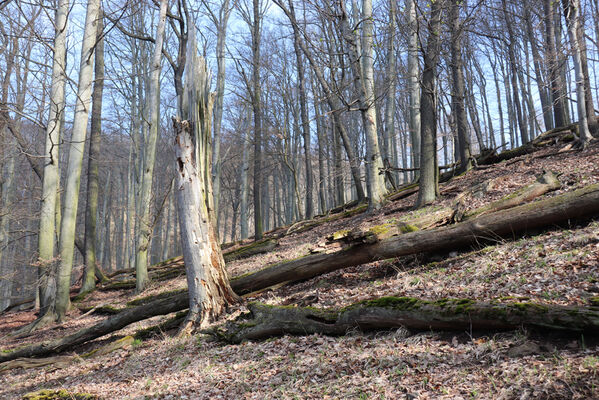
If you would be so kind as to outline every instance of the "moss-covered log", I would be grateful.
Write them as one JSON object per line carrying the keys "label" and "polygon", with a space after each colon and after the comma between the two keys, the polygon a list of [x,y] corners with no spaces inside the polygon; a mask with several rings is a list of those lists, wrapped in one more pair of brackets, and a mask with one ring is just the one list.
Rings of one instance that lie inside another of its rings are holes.
{"label": "moss-covered log", "polygon": [[[480,216],[466,222],[427,231],[417,231],[397,237],[393,237],[371,244],[355,245],[337,252],[328,254],[316,254],[277,264],[256,272],[233,279],[230,284],[237,294],[241,295],[261,290],[285,282],[294,282],[307,279],[329,272],[378,260],[419,253],[458,249],[486,239],[510,236],[532,229],[543,228],[581,217],[586,218],[599,215],[599,183],[581,189],[548,199]],[[131,323],[152,317],[182,310],[187,308],[188,300],[186,291],[170,297],[152,301],[146,304],[128,309],[91,327],[83,329],[67,337],[22,348],[9,353],[0,354],[0,362],[11,360],[20,357],[31,357],[56,353],[122,328]]]}
{"label": "moss-covered log", "polygon": [[541,305],[532,303],[522,303],[506,304],[495,302],[478,302],[467,299],[446,299],[430,301],[407,297],[385,297],[373,300],[364,301],[342,309],[319,309],[307,307],[273,306],[256,303],[248,304],[249,312],[226,324],[224,328],[217,329],[212,332],[221,339],[235,344],[245,340],[259,340],[287,334],[296,335],[322,334],[329,335],[345,335],[349,330],[358,329],[363,331],[384,330],[402,327],[412,330],[442,330],[459,331],[482,330],[510,330],[522,327],[536,329],[542,332],[559,331],[599,334],[599,309]]}
{"label": "moss-covered log", "polygon": [[551,198],[492,213],[482,215],[464,222],[449,226],[423,231],[410,232],[399,236],[395,236],[373,243],[356,244],[333,253],[309,255],[295,260],[279,263],[256,272],[233,279],[231,283],[234,290],[241,295],[256,291],[284,282],[295,282],[340,269],[379,260],[426,252],[435,252],[459,249],[487,239],[495,239],[525,232],[531,229],[543,228],[567,221],[573,218],[599,216],[599,183],[587,187]]}
{"label": "moss-covered log", "polygon": [[251,257],[251,256],[268,252],[274,250],[278,245],[278,240],[270,238],[266,238],[240,247],[232,248],[227,251],[223,253],[223,255],[225,262],[230,262],[234,260]]}
{"label": "moss-covered log", "polygon": [[464,199],[472,193],[461,194],[454,205],[445,207],[434,205],[410,212],[397,219],[391,220],[385,223],[371,227],[366,230],[353,230],[349,229],[338,231],[326,238],[330,242],[341,241],[347,243],[374,243],[395,236],[445,225],[449,223],[467,220],[483,214],[509,209],[528,202],[549,192],[559,189],[561,185],[556,175],[552,172],[546,171],[534,182],[501,199],[479,208],[465,212]]}

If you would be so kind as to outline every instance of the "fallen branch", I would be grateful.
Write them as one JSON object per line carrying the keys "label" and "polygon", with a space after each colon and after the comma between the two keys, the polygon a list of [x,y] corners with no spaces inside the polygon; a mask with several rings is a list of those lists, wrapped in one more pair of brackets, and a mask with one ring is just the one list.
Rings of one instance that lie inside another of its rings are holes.
{"label": "fallen branch", "polygon": [[55,368],[63,368],[74,362],[84,359],[88,359],[104,355],[116,350],[132,344],[135,339],[131,336],[127,336],[84,354],[80,355],[57,356],[45,358],[19,358],[4,363],[0,365],[0,372],[12,369],[19,368],[27,369],[47,366],[51,365]]}
{"label": "fallen branch", "polygon": [[132,323],[146,319],[158,315],[163,315],[182,310],[188,307],[188,301],[187,292],[183,295],[177,295],[169,298],[157,300],[147,305],[140,306],[125,310],[118,314],[90,327],[82,329],[70,335],[61,338],[32,345],[17,349],[9,353],[4,353],[0,354],[0,362],[12,360],[22,357],[38,357],[61,352],[73,346],[78,345],[105,335],[123,328]]}
{"label": "fallen branch", "polygon": [[599,310],[595,309],[530,303],[503,304],[496,302],[478,302],[467,299],[445,299],[430,301],[407,297],[384,297],[378,299],[360,302],[342,309],[319,309],[308,307],[275,306],[253,303],[248,304],[250,312],[239,317],[234,321],[226,324],[224,328],[208,331],[225,342],[237,343],[247,340],[260,340],[275,336],[320,334],[337,336],[346,334],[349,330],[358,329],[362,331],[385,330],[402,327],[412,330],[441,330],[460,331],[483,330],[511,330],[523,327],[546,331],[563,331],[577,333],[599,333]]}

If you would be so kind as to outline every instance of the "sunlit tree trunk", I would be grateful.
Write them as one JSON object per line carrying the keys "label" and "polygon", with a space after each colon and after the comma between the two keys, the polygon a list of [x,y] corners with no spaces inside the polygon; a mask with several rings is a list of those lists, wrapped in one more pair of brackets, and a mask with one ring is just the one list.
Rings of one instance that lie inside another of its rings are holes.
{"label": "sunlit tree trunk", "polygon": [[144,159],[140,195],[139,236],[136,251],[135,263],[136,275],[136,292],[144,291],[149,281],[148,272],[148,251],[152,229],[150,210],[152,185],[156,152],[156,145],[159,133],[160,119],[159,99],[162,52],[165,28],[166,15],[168,0],[161,0],[160,5],[159,17],[154,50],[151,67],[148,108],[150,114],[148,134],[144,149]]}
{"label": "sunlit tree trunk", "polygon": [[[421,125],[420,110],[420,96],[419,73],[418,48],[419,39],[418,36],[418,25],[416,17],[416,7],[415,0],[406,0],[407,8],[409,30],[408,49],[408,85],[409,107],[409,124],[411,147],[411,152],[412,164],[414,168],[419,168],[420,164],[420,149],[421,145],[420,132]],[[415,171],[415,176],[419,176],[419,171]]]}
{"label": "sunlit tree trunk", "polygon": [[438,183],[436,146],[437,132],[437,110],[435,98],[436,80],[436,73],[440,52],[440,30],[443,1],[437,0],[432,2],[429,22],[427,46],[424,56],[424,65],[421,83],[422,91],[420,112],[423,117],[421,123],[421,135],[420,184],[416,206],[420,207],[433,202],[436,198],[437,187]]}
{"label": "sunlit tree trunk", "polygon": [[58,321],[62,321],[70,305],[69,295],[74,248],[77,211],[79,196],[80,181],[85,142],[91,101],[94,61],[94,55],[100,4],[100,0],[89,0],[87,6],[87,12],[82,46],[77,97],[67,168],[64,203],[61,223],[60,242],[60,256],[58,272],[56,299],[56,311]]}
{"label": "sunlit tree trunk", "polygon": [[580,147],[584,150],[592,138],[589,128],[586,106],[585,93],[585,79],[582,66],[582,51],[578,33],[580,29],[580,5],[579,0],[562,0],[563,6],[568,28],[568,33],[570,42],[572,49],[572,54],[575,73],[577,102],[577,107],[579,119],[579,127]]}
{"label": "sunlit tree trunk", "polygon": [[55,16],[55,23],[56,29],[55,33],[51,91],[50,98],[50,107],[45,138],[44,167],[42,186],[39,233],[38,238],[38,247],[40,267],[40,288],[39,292],[40,310],[40,315],[49,314],[49,320],[54,318],[54,304],[56,285],[54,250],[56,239],[56,231],[60,228],[56,220],[56,209],[59,180],[60,179],[58,166],[59,158],[59,149],[61,121],[64,113],[65,101],[66,64],[66,40],[68,16],[70,7],[69,0],[59,0]]}
{"label": "sunlit tree trunk", "polygon": [[101,124],[102,110],[102,98],[104,82],[104,48],[102,15],[100,15],[97,26],[97,37],[95,59],[95,79],[92,97],[92,111],[91,120],[90,143],[88,165],[87,197],[85,221],[85,268],[80,293],[82,293],[92,290],[95,286],[96,254],[96,220],[99,188],[98,185],[98,166],[101,155],[100,150]]}
{"label": "sunlit tree trunk", "polygon": [[462,28],[460,23],[459,6],[458,0],[452,0],[449,16],[449,21],[451,28],[451,64],[452,86],[452,111],[456,129],[459,152],[460,172],[468,171],[471,167],[471,163],[470,159],[471,155],[470,140],[468,129],[468,122],[465,107],[464,96],[465,98],[465,87],[462,56],[461,45],[461,34]]}
{"label": "sunlit tree trunk", "polygon": [[176,194],[189,295],[189,310],[187,318],[181,328],[181,333],[185,334],[207,322],[212,321],[225,311],[228,305],[239,300],[230,286],[222,254],[214,225],[215,213],[212,207],[211,152],[211,123],[213,103],[213,95],[210,91],[210,76],[206,68],[205,60],[196,55],[195,38],[192,38],[186,71],[186,97],[183,101],[183,116],[186,120],[173,119],[176,136],[175,141],[176,165],[177,177]]}

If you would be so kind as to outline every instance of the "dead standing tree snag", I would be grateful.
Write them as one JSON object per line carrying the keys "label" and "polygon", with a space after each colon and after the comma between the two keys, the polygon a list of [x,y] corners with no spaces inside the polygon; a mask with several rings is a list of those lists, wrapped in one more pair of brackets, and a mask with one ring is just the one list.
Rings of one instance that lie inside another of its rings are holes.
{"label": "dead standing tree snag", "polygon": [[238,297],[230,287],[223,257],[214,226],[214,216],[211,171],[211,122],[214,97],[210,90],[210,73],[207,69],[205,60],[197,55],[195,44],[195,37],[191,37],[187,60],[185,90],[182,109],[184,120],[173,118],[173,124],[176,135],[175,144],[176,170],[176,191],[177,209],[179,217],[184,260],[189,291],[189,313],[181,329],[180,334],[189,334],[194,328],[214,319],[224,312],[229,304],[238,301]]}

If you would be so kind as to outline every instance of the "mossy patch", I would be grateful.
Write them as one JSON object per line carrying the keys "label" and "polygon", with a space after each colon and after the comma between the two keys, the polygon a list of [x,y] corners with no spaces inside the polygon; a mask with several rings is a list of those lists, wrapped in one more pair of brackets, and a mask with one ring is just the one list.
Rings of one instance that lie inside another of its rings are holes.
{"label": "mossy patch", "polygon": [[76,393],[67,391],[63,389],[57,390],[44,389],[39,391],[26,394],[23,396],[23,400],[92,400],[99,399],[98,396],[87,393]]}

